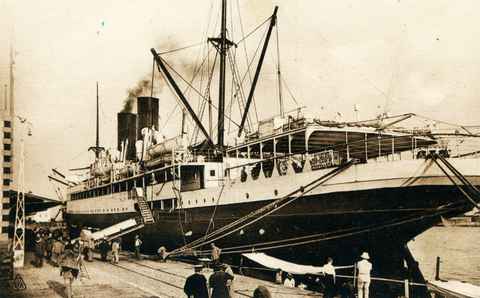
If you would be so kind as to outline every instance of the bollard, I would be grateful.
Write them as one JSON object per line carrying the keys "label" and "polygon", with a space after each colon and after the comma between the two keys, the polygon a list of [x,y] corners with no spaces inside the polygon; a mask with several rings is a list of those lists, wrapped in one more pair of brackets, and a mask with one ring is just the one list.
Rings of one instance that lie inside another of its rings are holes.
{"label": "bollard", "polygon": [[439,256],[437,256],[436,261],[435,276],[435,280],[440,280],[440,265],[441,261]]}
{"label": "bollard", "polygon": [[409,292],[409,281],[410,280],[406,279],[404,281],[405,296],[403,297],[408,298],[410,297]]}

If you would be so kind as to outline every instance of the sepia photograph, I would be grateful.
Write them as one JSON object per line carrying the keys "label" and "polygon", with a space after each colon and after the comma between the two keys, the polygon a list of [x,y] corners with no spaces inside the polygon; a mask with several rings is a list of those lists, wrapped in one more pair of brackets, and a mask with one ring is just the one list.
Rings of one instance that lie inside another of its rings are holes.
{"label": "sepia photograph", "polygon": [[366,1],[300,0],[84,0],[0,0],[0,155],[2,188],[0,210],[0,298],[243,298],[312,297],[327,298],[480,298],[480,2],[473,0],[370,0]]}

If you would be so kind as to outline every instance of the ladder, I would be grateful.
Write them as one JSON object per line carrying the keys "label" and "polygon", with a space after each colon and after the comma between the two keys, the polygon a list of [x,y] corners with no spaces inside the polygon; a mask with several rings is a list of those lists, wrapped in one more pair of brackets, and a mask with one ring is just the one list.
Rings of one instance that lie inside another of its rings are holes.
{"label": "ladder", "polygon": [[154,217],[152,212],[145,198],[144,193],[142,188],[137,187],[136,190],[136,199],[143,222],[146,225],[155,223]]}

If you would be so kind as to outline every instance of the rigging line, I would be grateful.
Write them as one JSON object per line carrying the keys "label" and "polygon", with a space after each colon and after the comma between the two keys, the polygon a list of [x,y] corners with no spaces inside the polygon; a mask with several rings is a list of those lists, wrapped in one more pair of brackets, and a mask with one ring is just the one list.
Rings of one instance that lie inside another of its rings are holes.
{"label": "rigging line", "polygon": [[[163,61],[167,67],[168,67],[183,81],[193,90],[204,100],[208,102],[208,99],[205,98],[204,95],[203,95],[178,73],[175,69],[164,60]],[[238,127],[240,127],[240,125],[234,121],[233,120],[233,119],[226,117],[233,123]],[[217,110],[219,109],[212,103],[207,103],[210,105]]]}
{"label": "rigging line", "polygon": [[[237,94],[234,88],[230,88],[230,92],[231,92],[230,96],[230,100],[227,108],[229,117],[232,117],[232,104],[237,95]],[[228,127],[227,134],[230,134],[231,128],[231,122],[228,122]],[[234,86],[235,86],[235,82],[233,74],[232,76],[232,80],[231,85]]]}
{"label": "rigging line", "polygon": [[[316,239],[301,241],[296,243],[268,246],[270,247],[255,248],[254,251],[262,251],[275,249],[287,247],[297,246],[320,242],[341,238],[344,238],[366,233],[370,233],[388,228],[399,226],[405,224],[423,220],[427,218],[435,217],[442,214],[450,212],[457,209],[448,209],[446,210],[442,210],[438,212],[428,215],[424,215],[417,217],[388,224],[380,226],[362,230],[339,235]],[[224,252],[224,254],[235,254],[249,252],[253,250],[249,249],[250,250],[244,250],[232,251]],[[460,209],[460,207],[457,208]]]}
{"label": "rigging line", "polygon": [[[242,116],[243,112],[241,106],[243,102],[244,105],[244,96],[243,87],[240,83],[239,78],[239,73],[238,68],[232,56],[230,51],[227,51],[227,56],[229,60],[230,66],[232,69],[232,75],[235,80],[236,77],[237,81],[234,85],[236,90],[235,89],[236,92],[240,91],[240,98],[242,99],[242,103],[241,104],[237,97],[237,101],[239,106],[240,117]],[[252,128],[250,117],[251,116],[247,115],[247,124],[250,130]]]}
{"label": "rigging line", "polygon": [[283,78],[281,78],[284,84],[286,89],[290,96],[293,100],[294,102],[297,106],[298,108],[299,104],[296,99],[295,97],[288,86],[288,85],[285,80],[283,76],[281,77]]}
{"label": "rigging line", "polygon": [[167,117],[166,120],[163,125],[162,128],[166,126],[170,119],[172,117],[179,105],[177,105],[179,104],[175,105]]}
{"label": "rigging line", "polygon": [[[241,78],[240,73],[235,57],[232,57],[233,61],[232,61],[234,68],[234,70],[236,73],[238,89],[240,90],[240,96],[238,100],[240,116],[241,119],[243,112],[241,108],[241,106],[245,107],[245,93],[243,89],[243,84],[239,81],[240,76]],[[250,116],[250,112],[247,115],[247,123],[249,130],[252,130],[253,124]],[[253,98],[254,104],[254,109],[256,117],[258,123],[258,114],[256,109],[255,98]],[[250,83],[251,81],[250,75],[249,73]]]}
{"label": "rigging line", "polygon": [[[206,104],[206,102],[204,101],[202,101],[201,104],[199,118],[201,122],[203,119],[204,112]],[[199,132],[200,130],[198,126],[195,126],[196,131],[195,136],[193,140],[194,143],[196,143],[198,138]]]}
{"label": "rigging line", "polygon": [[443,124],[451,126],[458,127],[463,129],[469,134],[471,134],[471,132],[467,130],[465,126],[458,124],[448,122],[434,119],[426,116],[414,113],[411,113],[415,116],[419,118],[421,118],[427,120],[432,121]]}
{"label": "rigging line", "polygon": [[213,229],[215,229],[214,223],[214,219],[216,212],[217,208],[218,208],[221,197],[225,186],[225,184],[223,184],[216,201],[215,207],[213,212],[212,213],[209,224],[205,233],[205,236],[207,236],[209,232],[211,225],[213,225]]}
{"label": "rigging line", "polygon": [[[247,70],[243,77],[242,78],[241,83],[243,84],[244,81],[247,75],[248,74],[250,78],[250,83],[252,83],[251,78],[250,70],[251,66],[255,60],[256,56],[258,53],[263,43],[262,42],[266,37],[266,35],[268,31],[268,26],[259,42],[257,47],[254,53],[254,55],[250,61],[250,63],[247,59]],[[247,57],[248,59],[248,56]]]}
{"label": "rigging line", "polygon": [[472,205],[477,208],[480,208],[480,205],[459,185],[455,182],[455,181],[437,161],[435,157],[434,159],[433,159],[436,164],[452,183],[453,184],[456,186]]}
{"label": "rigging line", "polygon": [[[236,3],[237,3],[237,7],[240,25],[242,36],[244,39],[245,37],[243,23],[240,11],[240,7],[239,0],[237,0]],[[244,42],[243,44],[242,42],[245,57],[247,65],[248,65],[248,54],[246,46],[246,42]],[[256,117],[257,123],[258,121],[258,116],[256,104],[255,99],[255,97],[253,97],[254,109]],[[249,68],[247,69],[248,73],[249,83],[252,84],[252,80],[250,70]],[[245,105],[245,101],[243,97],[242,100],[243,105]],[[249,120],[247,116],[247,120],[251,121]]]}
{"label": "rigging line", "polygon": [[[178,204],[183,204],[180,191],[175,185],[176,178],[180,173],[180,168],[181,167],[177,166],[172,169],[173,175],[172,191],[177,199],[177,206],[176,206],[178,221],[182,235],[184,243],[185,244],[187,243],[186,240],[184,231],[182,221],[180,214],[180,209],[178,208]],[[172,208],[176,208],[175,207],[172,202]],[[176,170],[176,169],[178,169],[178,174]],[[178,195],[177,193],[178,190]]]}
{"label": "rigging line", "polygon": [[263,22],[256,27],[240,40],[236,42],[237,45],[241,43],[254,33],[258,30],[264,25],[268,22],[270,21],[271,17],[270,15],[264,22]]}
{"label": "rigging line", "polygon": [[[236,250],[246,248],[251,248],[255,247],[256,250],[260,246],[270,245],[275,244],[300,240],[306,240],[310,238],[314,238],[323,237],[336,234],[348,232],[348,233],[370,229],[375,228],[379,224],[371,224],[373,225],[368,225],[364,227],[359,227],[345,228],[332,231],[328,232],[314,234],[277,240],[262,242],[248,244],[230,247],[222,248],[222,252],[227,252],[230,250]],[[443,209],[449,205],[455,205],[458,203],[450,203],[442,207],[442,211],[446,210],[451,211],[456,210],[456,208]],[[396,220],[389,220],[381,224],[383,225],[392,224],[396,222]],[[403,219],[404,220],[418,218],[418,216],[413,216],[409,218]],[[197,253],[205,253],[210,251],[208,250],[201,251],[197,251]],[[435,210],[438,211],[438,208]]]}
{"label": "rigging line", "polygon": [[[192,249],[212,242],[225,237],[243,228],[252,224],[298,199],[315,189],[339,173],[349,168],[353,163],[352,159],[346,163],[313,180],[313,181],[289,193],[281,198],[274,201],[262,207],[231,223],[226,225],[211,233],[208,236],[200,238],[191,242],[185,246],[177,249],[171,252],[181,252],[188,248]],[[254,219],[244,225],[243,222],[244,222],[252,218]],[[233,230],[227,231],[231,228],[235,228]],[[269,210],[272,206],[274,209]],[[239,224],[243,224],[239,228]],[[222,235],[221,234],[226,231],[227,232]],[[299,195],[295,197],[291,196]],[[262,214],[265,210],[266,212]],[[258,215],[258,217],[254,217]]]}
{"label": "rigging line", "polygon": [[282,95],[282,78],[281,73],[280,50],[279,39],[278,18],[275,25],[276,29],[276,39],[277,59],[277,66],[278,86],[278,92],[280,108],[280,116],[284,117],[284,111]]}
{"label": "rigging line", "polygon": [[206,43],[206,41],[202,41],[198,43],[197,43],[182,47],[175,49],[162,52],[157,53],[160,55],[168,54],[176,52],[187,49],[191,48],[196,47],[205,43]]}

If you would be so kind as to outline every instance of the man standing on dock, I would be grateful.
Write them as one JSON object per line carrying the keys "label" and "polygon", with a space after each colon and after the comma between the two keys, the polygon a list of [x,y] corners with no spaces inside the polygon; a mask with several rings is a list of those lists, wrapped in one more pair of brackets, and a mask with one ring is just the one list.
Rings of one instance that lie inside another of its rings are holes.
{"label": "man standing on dock", "polygon": [[369,257],[369,255],[367,252],[363,252],[361,256],[362,260],[357,263],[358,277],[358,281],[357,285],[358,289],[358,298],[369,298],[370,273],[372,269],[372,264],[368,261]]}
{"label": "man standing on dock", "polygon": [[112,244],[112,251],[111,249],[112,255],[112,264],[118,264],[119,262],[120,243],[121,242],[117,239],[115,239]]}
{"label": "man standing on dock", "polygon": [[210,298],[231,298],[230,292],[227,285],[229,281],[232,281],[234,277],[224,271],[225,267],[221,264],[217,264],[214,268],[214,273],[210,276],[209,281],[209,287],[211,291]]}
{"label": "man standing on dock", "polygon": [[142,243],[141,239],[140,238],[138,234],[137,236],[136,234],[134,243],[135,249],[135,257],[139,260],[141,259],[140,252],[141,247]]}
{"label": "man standing on dock", "polygon": [[194,267],[195,273],[187,278],[184,287],[184,291],[188,298],[208,298],[207,281],[205,277],[201,272],[203,268],[203,265],[195,265]]}
{"label": "man standing on dock", "polygon": [[110,249],[110,247],[107,241],[106,237],[104,237],[99,245],[100,252],[101,256],[101,260],[105,262],[107,259],[108,252]]}
{"label": "man standing on dock", "polygon": [[212,242],[211,245],[211,250],[212,248],[211,255],[213,266],[220,264],[220,259],[221,249],[218,247]]}
{"label": "man standing on dock", "polygon": [[336,292],[335,268],[333,265],[333,259],[330,257],[327,258],[327,262],[328,263],[323,266],[323,273],[325,274],[325,278],[324,282],[325,286],[324,295],[325,298],[332,298],[335,296]]}

